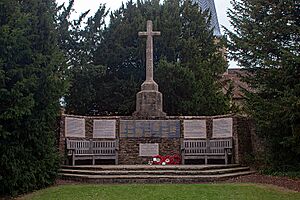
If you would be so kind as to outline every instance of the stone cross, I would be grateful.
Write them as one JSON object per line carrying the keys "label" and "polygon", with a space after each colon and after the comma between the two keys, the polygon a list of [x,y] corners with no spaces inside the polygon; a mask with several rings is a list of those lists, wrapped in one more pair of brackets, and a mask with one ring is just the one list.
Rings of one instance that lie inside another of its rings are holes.
{"label": "stone cross", "polygon": [[138,35],[141,36],[147,36],[146,56],[146,82],[154,82],[153,79],[153,36],[158,36],[162,33],[161,32],[155,31],[153,31],[153,24],[151,20],[148,20],[147,23],[147,32],[139,32]]}
{"label": "stone cross", "polygon": [[162,118],[166,118],[166,113],[163,112],[163,99],[162,95],[158,90],[158,85],[153,79],[153,36],[157,36],[161,33],[153,30],[153,26],[152,21],[148,20],[147,23],[147,31],[138,33],[139,36],[147,36],[146,57],[146,79],[141,86],[141,91],[137,93],[136,97],[136,111],[132,115],[137,119]]}

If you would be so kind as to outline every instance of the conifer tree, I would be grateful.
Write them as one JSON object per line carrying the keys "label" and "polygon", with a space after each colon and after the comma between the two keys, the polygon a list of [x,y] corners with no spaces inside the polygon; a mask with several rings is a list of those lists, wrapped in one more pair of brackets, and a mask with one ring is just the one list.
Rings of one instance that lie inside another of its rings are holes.
{"label": "conifer tree", "polygon": [[[93,83],[93,88],[98,88],[95,92],[95,104],[97,108],[93,107],[93,112],[89,109],[85,110],[68,109],[68,107],[75,107],[72,101],[77,94],[71,93],[67,102],[67,111],[71,113],[84,114],[94,113],[101,115],[109,114],[114,115],[131,115],[135,109],[135,95],[140,90],[140,86],[144,79],[145,75],[145,40],[138,37],[138,31],[144,31],[147,20],[152,20],[154,25],[155,29],[161,31],[162,35],[154,39],[154,62],[155,66],[161,65],[159,68],[155,67],[155,79],[159,84],[160,90],[164,96],[165,111],[170,115],[209,115],[222,114],[228,112],[228,100],[221,92],[220,86],[217,81],[220,75],[225,71],[227,64],[223,58],[219,50],[219,46],[215,43],[215,38],[212,31],[209,27],[209,19],[208,12],[202,13],[198,5],[192,1],[166,0],[161,5],[159,0],[138,1],[135,3],[131,0],[110,14],[110,23],[101,33],[103,37],[96,50],[92,62],[96,65],[105,66],[106,70],[104,76],[100,78],[101,81]],[[171,69],[176,66],[177,70],[168,72],[171,76],[183,71],[183,76],[178,77],[174,76],[172,83],[165,79],[167,75],[164,67]],[[176,88],[184,88],[186,85],[179,85],[189,81],[193,81],[192,87],[187,90],[190,94],[181,94],[181,90],[176,90]],[[171,84],[174,90],[170,90]]]}
{"label": "conifer tree", "polygon": [[229,16],[234,29],[233,33],[227,30],[229,38],[229,45],[231,52],[231,56],[239,62],[241,66],[247,69],[252,75],[245,79],[251,87],[255,89],[255,93],[247,93],[247,108],[250,115],[254,118],[257,123],[257,129],[260,136],[265,139],[267,146],[268,164],[275,169],[282,169],[294,167],[299,167],[300,159],[300,56],[300,17],[299,13],[300,7],[300,0],[275,0],[271,1],[259,0],[232,0],[233,9],[229,11]]}
{"label": "conifer tree", "polygon": [[70,82],[69,90],[63,99],[69,113],[75,113],[81,115],[94,115],[99,110],[101,110],[101,101],[99,101],[98,94],[101,90],[101,84],[103,84],[102,77],[105,71],[105,67],[94,63],[94,57],[98,57],[96,51],[103,38],[103,30],[105,26],[105,18],[109,12],[104,5],[100,4],[98,9],[94,15],[90,17],[87,17],[90,11],[88,10],[83,13],[75,20],[70,19],[73,11],[74,4],[74,0],[70,0],[67,6],[63,5],[59,6],[58,11],[59,11],[58,20],[59,44],[60,48],[64,53],[67,60],[68,70],[66,71],[68,79]]}
{"label": "conifer tree", "polygon": [[56,30],[57,29],[55,21],[56,5],[54,0],[29,0],[25,1],[11,0],[0,0],[0,7],[0,116],[0,194],[11,195],[27,192],[44,187],[54,182],[59,165],[59,158],[55,141],[57,132],[57,121],[59,114],[60,105],[59,100],[63,94],[66,86],[63,76],[64,70],[64,61],[63,54],[58,50]]}

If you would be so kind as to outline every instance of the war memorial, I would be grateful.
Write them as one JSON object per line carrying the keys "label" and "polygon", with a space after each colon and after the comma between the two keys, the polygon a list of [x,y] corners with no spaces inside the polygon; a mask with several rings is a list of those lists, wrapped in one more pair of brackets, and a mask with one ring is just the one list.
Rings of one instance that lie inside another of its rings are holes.
{"label": "war memorial", "polygon": [[[141,36],[147,37],[146,56],[146,79],[142,85],[141,90],[136,96],[136,111],[130,116],[84,116],[62,115],[60,134],[60,150],[65,159],[65,166],[62,170],[62,177],[69,178],[92,179],[102,183],[105,178],[112,180],[111,176],[103,176],[103,169],[112,170],[128,170],[127,175],[133,170],[146,170],[161,169],[178,170],[189,178],[191,170],[216,169],[222,170],[211,173],[229,173],[227,177],[243,175],[251,173],[247,167],[241,167],[247,156],[253,151],[251,122],[247,118],[233,115],[217,116],[169,116],[163,110],[163,94],[159,93],[159,88],[153,77],[153,37],[161,34],[157,31],[153,31],[152,21],[147,21],[147,31],[137,33]],[[138,176],[143,180],[160,180],[156,173],[163,173],[163,178],[174,181],[185,180],[174,176],[170,177],[166,176],[166,171],[160,172],[147,172],[147,177],[143,174]],[[116,179],[121,182],[137,176],[135,175],[124,178],[124,172],[116,171],[113,173],[119,173]],[[197,181],[205,181],[199,172]],[[78,169],[92,170],[94,172],[78,171]],[[98,168],[101,172],[95,172]],[[111,168],[114,164],[117,167]],[[105,167],[108,163],[110,167]]]}
{"label": "war memorial", "polygon": [[[1,21],[0,26],[0,97],[1,101],[0,126],[0,199],[76,199],[137,200],[175,199],[179,200],[194,199],[300,200],[300,83],[298,43],[299,35],[296,10],[300,7],[296,1],[265,2],[260,0],[254,2],[246,0],[218,1],[215,6],[214,0],[146,0],[110,1],[105,4],[100,1],[85,2],[69,0],[40,0],[12,1],[0,2]],[[224,33],[222,36],[215,8],[222,9],[221,17]],[[86,5],[92,9],[84,10]]]}

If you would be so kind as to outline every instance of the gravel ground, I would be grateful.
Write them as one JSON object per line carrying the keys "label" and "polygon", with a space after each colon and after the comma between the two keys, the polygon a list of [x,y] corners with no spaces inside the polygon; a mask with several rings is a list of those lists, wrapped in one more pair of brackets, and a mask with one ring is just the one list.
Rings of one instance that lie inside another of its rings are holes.
{"label": "gravel ground", "polygon": [[269,176],[257,174],[255,174],[251,175],[243,176],[239,177],[230,179],[224,182],[229,183],[252,183],[265,184],[272,185],[295,191],[300,192],[300,179],[292,179],[285,177],[281,177]]}

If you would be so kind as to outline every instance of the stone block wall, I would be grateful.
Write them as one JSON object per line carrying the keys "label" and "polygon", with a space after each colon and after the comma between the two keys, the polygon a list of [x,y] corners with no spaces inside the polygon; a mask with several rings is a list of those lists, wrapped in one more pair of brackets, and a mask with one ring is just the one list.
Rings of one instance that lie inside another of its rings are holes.
{"label": "stone block wall", "polygon": [[238,126],[238,132],[239,150],[238,159],[239,157],[238,163],[245,165],[253,166],[258,167],[261,163],[262,165],[261,160],[265,159],[265,141],[256,134],[256,132],[255,123],[253,119],[250,119],[246,117],[239,116],[238,118],[237,116]]}
{"label": "stone block wall", "polygon": [[152,161],[152,157],[140,157],[139,154],[139,145],[141,144],[154,143],[158,143],[159,145],[159,155],[180,155],[180,139],[154,138],[122,138],[124,139],[120,139],[119,152],[119,164],[133,165],[138,164],[147,164],[151,159]]}
{"label": "stone block wall", "polygon": [[235,139],[237,144],[238,144],[237,147],[236,162],[240,164],[247,164],[250,157],[252,153],[253,149],[252,149],[251,130],[251,124],[252,126],[251,120],[245,117],[236,117],[237,134]]}
{"label": "stone block wall", "polygon": [[[93,138],[93,120],[116,120],[116,133],[118,133],[119,127],[119,118],[117,117],[93,117],[73,115],[64,115],[64,113],[61,117],[60,124],[60,136],[58,144],[59,144],[59,148],[60,156],[63,158],[65,158],[66,154],[66,140],[67,138],[72,139],[81,140],[92,139],[97,141],[106,140],[115,140],[113,139],[109,139]],[[84,138],[72,137],[66,137],[65,128],[65,121],[66,117],[77,118],[81,119],[85,119],[85,136]]]}
{"label": "stone block wall", "polygon": [[233,152],[233,159],[235,163],[243,164],[247,162],[247,158],[253,151],[253,130],[254,132],[253,123],[247,118],[233,115],[215,116],[210,117],[204,116],[192,116],[168,117],[164,120],[180,120],[180,137],[174,138],[168,138],[164,137],[160,138],[144,137],[136,137],[132,138],[124,137],[120,137],[120,120],[135,120],[131,117],[90,117],[82,116],[62,115],[60,125],[60,130],[59,149],[62,155],[65,155],[65,142],[66,138],[65,131],[65,118],[68,117],[85,119],[85,138],[70,138],[73,139],[84,139],[103,140],[105,139],[101,139],[93,138],[93,120],[116,120],[116,138],[119,142],[118,160],[119,164],[128,164],[132,165],[137,164],[147,164],[151,157],[139,157],[139,144],[155,143],[159,143],[159,155],[181,155],[181,144],[183,140],[183,135],[184,131],[183,124],[184,120],[206,120],[207,139],[212,138],[213,132],[213,120],[221,118],[232,118],[233,120],[232,130],[234,147]]}

